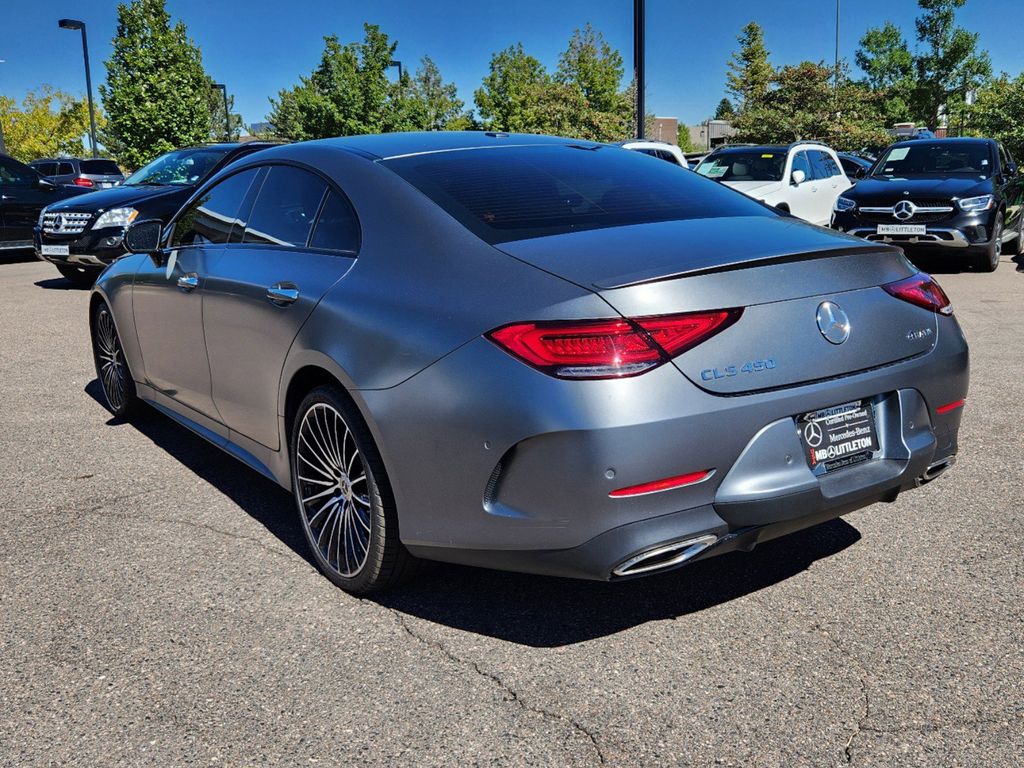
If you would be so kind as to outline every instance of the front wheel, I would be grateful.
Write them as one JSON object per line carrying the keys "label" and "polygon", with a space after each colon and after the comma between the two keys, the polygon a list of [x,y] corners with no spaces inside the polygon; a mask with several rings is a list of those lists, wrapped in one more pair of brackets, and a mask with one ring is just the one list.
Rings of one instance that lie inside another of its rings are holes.
{"label": "front wheel", "polygon": [[106,303],[99,303],[94,310],[92,317],[92,344],[97,377],[101,386],[108,409],[118,418],[129,418],[136,410],[139,403],[134,382],[127,365],[122,345],[110,310]]}
{"label": "front wheel", "polygon": [[91,287],[95,282],[97,271],[79,267],[72,265],[55,265],[59,272],[64,277],[76,287],[83,288]]}
{"label": "front wheel", "polygon": [[332,386],[321,386],[309,393],[299,407],[292,429],[290,444],[293,491],[306,538],[318,567],[333,582],[350,593],[361,594],[382,590],[397,584],[411,574],[415,561],[399,540],[396,507],[380,454],[359,413],[342,391]]}
{"label": "front wheel", "polygon": [[1002,235],[1003,227],[1001,214],[999,214],[993,229],[992,237],[988,246],[977,254],[975,258],[975,265],[978,270],[990,273],[996,271],[999,264],[1002,248]]}

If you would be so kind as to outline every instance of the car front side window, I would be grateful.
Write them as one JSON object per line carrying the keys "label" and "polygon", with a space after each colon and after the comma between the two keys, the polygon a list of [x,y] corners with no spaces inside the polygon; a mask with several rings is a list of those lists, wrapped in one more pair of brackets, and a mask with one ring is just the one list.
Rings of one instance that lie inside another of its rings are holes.
{"label": "car front side window", "polygon": [[175,223],[171,243],[174,248],[212,244],[227,244],[233,227],[239,223],[238,216],[243,201],[260,169],[251,168],[231,176],[217,183],[194,200]]}
{"label": "car front side window", "polygon": [[304,247],[309,240],[313,225],[327,189],[327,183],[312,173],[295,167],[282,165],[271,167],[260,189],[248,220],[242,242],[287,247]]}

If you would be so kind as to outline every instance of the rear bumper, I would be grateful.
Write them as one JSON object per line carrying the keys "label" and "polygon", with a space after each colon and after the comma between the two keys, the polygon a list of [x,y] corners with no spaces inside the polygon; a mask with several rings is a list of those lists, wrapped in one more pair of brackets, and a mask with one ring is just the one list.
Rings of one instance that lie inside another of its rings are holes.
{"label": "rear bumper", "polygon": [[[939,414],[937,407],[965,398],[968,384],[968,350],[956,321],[942,316],[934,348],[926,354],[874,370],[822,382],[746,395],[718,396],[699,390],[670,365],[638,377],[616,381],[569,382],[550,379],[522,365],[483,339],[471,342],[396,388],[358,392],[388,470],[399,511],[401,540],[412,552],[426,558],[514,570],[609,580],[615,567],[646,549],[704,534],[715,535],[717,543],[698,556],[706,557],[818,522],[912,490],[930,467],[955,453],[962,408]],[[881,448],[871,461],[818,477],[809,470],[793,419],[801,413],[865,398],[874,403]],[[706,482],[643,496],[612,498],[610,491],[684,473],[715,469]]]}

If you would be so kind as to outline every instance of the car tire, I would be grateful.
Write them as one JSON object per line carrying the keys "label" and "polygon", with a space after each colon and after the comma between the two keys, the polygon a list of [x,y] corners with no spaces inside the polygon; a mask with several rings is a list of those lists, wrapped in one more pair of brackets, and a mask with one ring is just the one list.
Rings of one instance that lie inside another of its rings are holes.
{"label": "car tire", "polygon": [[94,284],[97,275],[96,271],[70,265],[55,265],[62,276],[64,277],[76,287],[83,288],[89,288]]}
{"label": "car tire", "polygon": [[312,390],[300,404],[292,425],[290,440],[293,492],[303,531],[317,566],[336,585],[353,594],[366,594],[394,587],[412,575],[418,563],[399,541],[397,511],[387,474],[377,447],[359,412],[345,392],[336,386],[321,386]]}
{"label": "car tire", "polygon": [[1001,215],[997,215],[992,237],[988,245],[984,249],[979,251],[975,256],[975,266],[979,271],[991,273],[996,271],[998,267],[1002,250],[1002,220]]}
{"label": "car tire", "polygon": [[113,317],[106,302],[100,302],[93,309],[91,323],[93,354],[97,377],[104,397],[104,403],[115,417],[127,420],[137,412],[140,402],[138,398],[134,381],[128,366]]}

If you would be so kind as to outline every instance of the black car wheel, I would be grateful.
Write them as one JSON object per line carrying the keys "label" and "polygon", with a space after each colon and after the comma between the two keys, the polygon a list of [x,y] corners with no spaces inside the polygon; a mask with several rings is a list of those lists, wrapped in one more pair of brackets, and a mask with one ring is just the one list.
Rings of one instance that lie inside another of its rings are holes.
{"label": "black car wheel", "polygon": [[998,267],[1002,250],[1002,235],[1003,227],[1001,214],[997,214],[996,221],[993,228],[993,233],[989,245],[983,250],[977,253],[975,257],[975,265],[978,270],[985,272],[994,272]]}
{"label": "black car wheel", "polygon": [[332,386],[321,386],[310,392],[300,405],[292,427],[290,451],[294,494],[306,538],[318,567],[333,582],[348,592],[360,594],[378,591],[397,584],[411,574],[415,561],[399,540],[396,507],[382,459],[369,431],[356,409],[342,391]]}
{"label": "black car wheel", "polygon": [[98,273],[94,270],[87,269],[71,265],[56,265],[59,273],[77,287],[91,287],[94,283]]}
{"label": "black car wheel", "polygon": [[108,306],[104,303],[100,303],[94,308],[92,320],[92,344],[97,377],[100,383],[108,409],[118,418],[128,418],[135,412],[139,403],[134,382],[127,365],[114,321]]}

